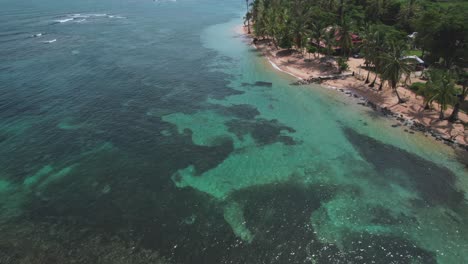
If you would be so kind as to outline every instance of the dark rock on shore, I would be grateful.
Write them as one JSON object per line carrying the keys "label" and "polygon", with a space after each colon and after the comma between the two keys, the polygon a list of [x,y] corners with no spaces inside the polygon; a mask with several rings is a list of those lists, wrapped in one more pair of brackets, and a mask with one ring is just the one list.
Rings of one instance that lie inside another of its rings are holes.
{"label": "dark rock on shore", "polygon": [[260,81],[258,81],[254,83],[245,83],[245,82],[241,84],[241,86],[246,87],[271,87],[274,85],[270,82]]}
{"label": "dark rock on shore", "polygon": [[441,134],[433,130],[429,127],[414,120],[410,118],[406,118],[402,115],[394,112],[385,107],[381,107],[376,104],[361,97],[355,94],[340,88],[338,90],[352,96],[356,98],[360,98],[364,100],[364,102],[358,102],[358,104],[371,108],[376,111],[388,117],[394,118],[401,123],[399,124],[394,124],[390,126],[394,128],[402,126],[408,127],[408,129],[403,130],[411,134],[415,134],[415,132],[422,132],[426,137],[430,135],[437,140],[441,141],[445,144],[461,150],[468,151],[468,144],[461,144],[452,138]]}
{"label": "dark rock on shore", "polygon": [[292,84],[293,85],[305,85],[313,83],[321,83],[322,81],[329,80],[342,79],[347,77],[352,76],[352,73],[342,73],[344,74],[340,74],[328,75],[324,76],[312,77],[308,79],[303,79],[299,80]]}
{"label": "dark rock on shore", "polygon": [[[359,98],[361,101],[356,104],[371,108],[376,111],[387,117],[393,118],[400,122],[400,124],[396,124],[390,125],[394,128],[402,126],[409,127],[404,131],[415,135],[415,131],[424,133],[426,137],[430,135],[439,141],[442,141],[446,144],[456,148],[468,151],[468,144],[461,144],[457,142],[452,138],[442,135],[428,127],[410,118],[407,118],[401,114],[395,113],[386,107],[382,107],[364,98],[359,95],[348,90],[342,88],[338,88],[337,90],[348,95],[350,97]],[[292,84],[295,85],[304,85],[312,83],[319,83],[326,78],[334,79],[343,78],[347,76],[341,75],[332,75],[334,76],[314,77],[307,79],[302,79]]]}

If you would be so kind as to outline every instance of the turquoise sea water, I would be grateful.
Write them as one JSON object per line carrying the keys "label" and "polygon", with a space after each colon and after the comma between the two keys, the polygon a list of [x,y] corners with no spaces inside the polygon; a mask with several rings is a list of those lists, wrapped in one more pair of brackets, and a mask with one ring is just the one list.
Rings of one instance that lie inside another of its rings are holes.
{"label": "turquoise sea water", "polygon": [[144,260],[155,252],[168,263],[468,263],[468,171],[452,149],[429,138],[392,127],[394,123],[336,91],[317,86],[291,86],[294,78],[277,71],[253,49],[239,32],[245,1],[184,0],[168,1],[123,0],[45,1],[0,0],[0,219],[0,263],[156,263]]}

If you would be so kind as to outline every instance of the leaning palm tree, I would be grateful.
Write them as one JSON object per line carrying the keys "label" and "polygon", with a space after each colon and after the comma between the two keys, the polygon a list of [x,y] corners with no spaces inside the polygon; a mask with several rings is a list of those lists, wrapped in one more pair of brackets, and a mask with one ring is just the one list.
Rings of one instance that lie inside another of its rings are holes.
{"label": "leaning palm tree", "polygon": [[432,109],[432,104],[434,95],[437,93],[437,90],[434,84],[433,86],[429,80],[425,85],[423,90],[421,91],[421,95],[422,95],[424,99],[423,104],[424,102],[424,108],[425,110],[429,110]]}
{"label": "leaning palm tree", "polygon": [[390,42],[390,50],[388,53],[384,53],[381,57],[382,67],[382,79],[387,80],[390,86],[396,93],[398,99],[398,103],[403,103],[404,101],[400,96],[397,89],[399,83],[403,75],[409,75],[413,68],[410,60],[403,57],[404,52],[406,48],[404,43],[400,43]]}
{"label": "leaning palm tree", "polygon": [[434,91],[434,95],[428,99],[429,102],[433,102],[435,101],[439,103],[440,109],[439,119],[442,120],[444,119],[444,112],[447,108],[447,106],[455,101],[454,95],[456,92],[454,80],[452,75],[449,71],[435,70],[431,70],[429,74],[429,79],[426,85]]}
{"label": "leaning palm tree", "polygon": [[382,85],[384,81],[383,79],[382,70],[383,66],[383,62],[381,58],[382,51],[378,50],[375,50],[374,56],[373,54],[374,57],[372,61],[374,66],[375,75],[373,80],[369,85],[369,87],[373,88],[375,86],[378,76],[380,79],[380,83],[379,90],[382,90]]}
{"label": "leaning palm tree", "polygon": [[458,112],[459,114],[461,104],[464,102],[466,97],[468,97],[468,72],[465,71],[467,70],[462,69],[458,69],[459,71],[457,75],[458,79],[456,83],[462,86],[457,95],[457,100],[455,104],[452,112],[449,118],[447,119],[451,122],[455,122],[458,118]]}

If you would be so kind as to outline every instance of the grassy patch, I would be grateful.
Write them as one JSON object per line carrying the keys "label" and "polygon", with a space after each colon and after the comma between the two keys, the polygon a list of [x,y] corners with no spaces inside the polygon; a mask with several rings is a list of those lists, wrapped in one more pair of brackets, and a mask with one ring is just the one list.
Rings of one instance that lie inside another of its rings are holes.
{"label": "grassy patch", "polygon": [[425,83],[419,82],[414,82],[416,83],[412,83],[408,88],[415,93],[419,95],[423,95],[423,91],[425,87]]}
{"label": "grassy patch", "polygon": [[407,52],[407,56],[415,56],[422,57],[422,51],[420,50],[410,50]]}

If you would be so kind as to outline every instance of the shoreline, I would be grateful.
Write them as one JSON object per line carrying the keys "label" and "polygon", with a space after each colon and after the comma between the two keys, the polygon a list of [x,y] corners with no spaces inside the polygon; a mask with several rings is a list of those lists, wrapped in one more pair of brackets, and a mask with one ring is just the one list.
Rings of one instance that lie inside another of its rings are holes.
{"label": "shoreline", "polygon": [[293,74],[293,73],[286,71],[282,69],[276,64],[268,57],[265,58],[267,58],[269,62],[273,67],[274,68],[279,71],[285,73],[294,77],[298,79],[299,80],[304,80],[304,79],[298,76]]}
{"label": "shoreline", "polygon": [[[371,108],[387,117],[394,119],[399,122],[391,127],[403,126],[409,128],[404,131],[413,134],[421,131],[426,137],[431,136],[436,140],[451,146],[456,150],[468,151],[468,132],[463,123],[468,124],[468,114],[459,112],[459,122],[451,123],[446,120],[439,120],[438,106],[434,106],[434,110],[423,110],[423,98],[416,95],[411,91],[402,87],[398,88],[399,93],[409,101],[398,105],[397,99],[390,88],[384,86],[383,91],[379,91],[375,88],[370,88],[363,84],[368,72],[360,66],[364,63],[363,59],[350,58],[348,62],[350,70],[355,75],[324,81],[317,84],[325,88],[331,88],[354,98],[359,99],[358,104]],[[292,76],[299,80],[295,85],[309,85],[311,79],[321,76],[336,74],[336,67],[330,62],[325,61],[323,56],[310,55],[310,61],[305,59],[309,57],[293,50],[275,49],[269,40],[258,40],[257,43],[249,43],[254,47],[265,57],[274,69]],[[252,40],[252,36],[247,33],[245,26],[241,26],[240,33]],[[450,108],[445,112],[448,116],[451,112]],[[371,71],[371,80],[375,77]]]}

